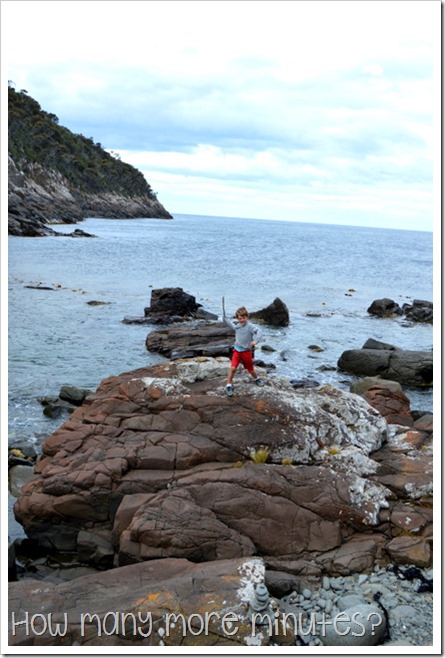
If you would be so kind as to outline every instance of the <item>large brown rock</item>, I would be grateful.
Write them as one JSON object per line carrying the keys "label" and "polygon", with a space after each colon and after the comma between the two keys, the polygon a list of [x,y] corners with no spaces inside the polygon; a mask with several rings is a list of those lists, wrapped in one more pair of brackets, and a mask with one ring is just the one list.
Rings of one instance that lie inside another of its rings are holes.
{"label": "large brown rock", "polygon": [[[263,388],[256,387],[245,374],[238,375],[236,397],[228,398],[224,393],[228,359],[203,358],[170,362],[105,379],[99,387],[43,445],[43,456],[16,502],[15,513],[29,536],[56,550],[77,550],[82,559],[103,567],[168,557],[202,562],[259,555],[277,560],[290,559],[321,564],[322,555],[351,540],[356,533],[382,533],[386,542],[393,539],[387,513],[395,493],[415,499],[415,481],[423,491],[431,482],[431,471],[425,467],[432,454],[423,450],[420,462],[413,457],[416,446],[406,438],[404,453],[396,436],[388,448],[389,435],[387,421],[361,397],[329,386],[294,390],[290,383],[278,377],[268,380]],[[401,462],[406,463],[422,464],[410,470],[411,488],[399,469]],[[372,563],[375,542],[369,543],[369,557],[349,561],[350,566]],[[261,448],[266,448],[266,463],[260,463]]]}

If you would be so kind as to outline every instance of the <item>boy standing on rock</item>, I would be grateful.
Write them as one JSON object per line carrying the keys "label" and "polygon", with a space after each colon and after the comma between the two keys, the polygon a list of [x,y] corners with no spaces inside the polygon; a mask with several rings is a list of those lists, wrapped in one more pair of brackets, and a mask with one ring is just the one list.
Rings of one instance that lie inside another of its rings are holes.
{"label": "boy standing on rock", "polygon": [[262,339],[262,333],[260,329],[249,321],[249,315],[247,310],[244,306],[239,308],[236,312],[236,320],[231,320],[226,315],[224,305],[223,306],[223,319],[228,326],[235,331],[235,344],[230,367],[227,379],[226,392],[229,396],[234,395],[234,389],[232,385],[232,381],[237,368],[241,362],[259,387],[265,384],[257,375],[254,368],[253,357],[253,351],[256,344]]}

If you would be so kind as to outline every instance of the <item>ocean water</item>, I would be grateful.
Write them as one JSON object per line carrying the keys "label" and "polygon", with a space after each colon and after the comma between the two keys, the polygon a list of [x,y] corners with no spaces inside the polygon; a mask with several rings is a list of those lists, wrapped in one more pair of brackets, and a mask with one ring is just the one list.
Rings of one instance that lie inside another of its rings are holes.
{"label": "ocean water", "polygon": [[[291,325],[284,329],[263,328],[265,342],[276,350],[271,353],[256,352],[263,360],[276,366],[275,373],[299,379],[308,378],[348,390],[351,377],[334,369],[343,350],[361,347],[371,337],[405,349],[431,350],[434,341],[431,325],[408,325],[401,319],[382,320],[368,315],[367,309],[374,299],[389,297],[401,305],[415,299],[433,300],[432,233],[234,218],[176,215],[173,220],[140,219],[134,220],[86,219],[79,227],[97,236],[93,239],[62,237],[34,238],[8,237],[8,326],[9,330],[8,413],[9,442],[22,438],[33,438],[38,444],[62,422],[44,417],[38,397],[57,395],[63,383],[95,389],[103,378],[164,360],[145,350],[145,336],[159,327],[122,324],[124,316],[143,316],[153,288],[182,287],[209,311],[221,315],[221,299],[224,294],[228,313],[245,304],[251,312],[266,306],[279,296],[289,309]],[[432,410],[432,390],[407,390],[413,409]],[[74,226],[59,226],[57,230],[70,233]],[[309,345],[321,346],[322,352],[308,350]],[[34,285],[49,286],[54,290],[33,289]],[[90,306],[88,301],[102,301],[104,305]]]}

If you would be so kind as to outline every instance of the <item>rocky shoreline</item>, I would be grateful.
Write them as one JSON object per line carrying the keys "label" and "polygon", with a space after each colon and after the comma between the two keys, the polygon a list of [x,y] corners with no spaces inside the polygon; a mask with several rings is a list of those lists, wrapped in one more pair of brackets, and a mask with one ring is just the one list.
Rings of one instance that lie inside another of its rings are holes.
{"label": "rocky shoreline", "polygon": [[[9,459],[33,461],[32,475],[23,485],[13,508],[31,543],[48,555],[70,555],[77,568],[47,568],[48,557],[10,583],[10,644],[201,646],[295,645],[304,646],[431,645],[433,641],[432,608],[433,470],[432,415],[412,410],[400,383],[380,376],[366,376],[350,394],[329,385],[292,383],[257,361],[266,385],[259,390],[239,372],[233,400],[224,394],[230,336],[216,342],[224,353],[203,354],[202,348],[216,343],[201,328],[220,324],[199,319],[187,300],[188,335],[194,336],[190,321],[198,322],[199,342],[177,345],[177,323],[148,335],[147,342],[171,360],[103,380],[95,392],[64,391],[62,399],[73,395],[68,419],[43,444],[41,457],[17,450]],[[51,634],[50,623],[65,623],[66,633]],[[177,347],[165,352],[165,332]],[[183,615],[175,625],[169,625],[170,614]],[[121,623],[123,613],[134,624],[130,628]],[[25,464],[15,461],[9,471]]]}
{"label": "rocky shoreline", "polygon": [[[26,237],[67,236],[51,227],[56,224],[76,224],[88,217],[99,217],[113,219],[146,218],[173,219],[157,199],[143,194],[126,196],[112,192],[91,193],[76,188],[65,179],[59,172],[46,169],[37,163],[25,163],[22,168],[9,157],[8,168],[8,235]],[[92,237],[84,232],[78,230],[71,234],[74,237]]]}

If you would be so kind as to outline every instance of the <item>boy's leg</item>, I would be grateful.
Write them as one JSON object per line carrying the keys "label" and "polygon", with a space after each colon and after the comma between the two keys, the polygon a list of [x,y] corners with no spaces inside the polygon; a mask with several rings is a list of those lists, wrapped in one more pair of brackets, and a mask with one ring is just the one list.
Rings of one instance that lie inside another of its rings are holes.
{"label": "boy's leg", "polygon": [[227,380],[227,385],[231,384],[235,373],[237,368],[232,366],[229,369]]}
{"label": "boy's leg", "polygon": [[236,369],[236,367],[231,366],[229,370],[227,380],[226,387],[226,391],[227,395],[232,396],[234,395],[234,389],[231,382],[232,382]]}

